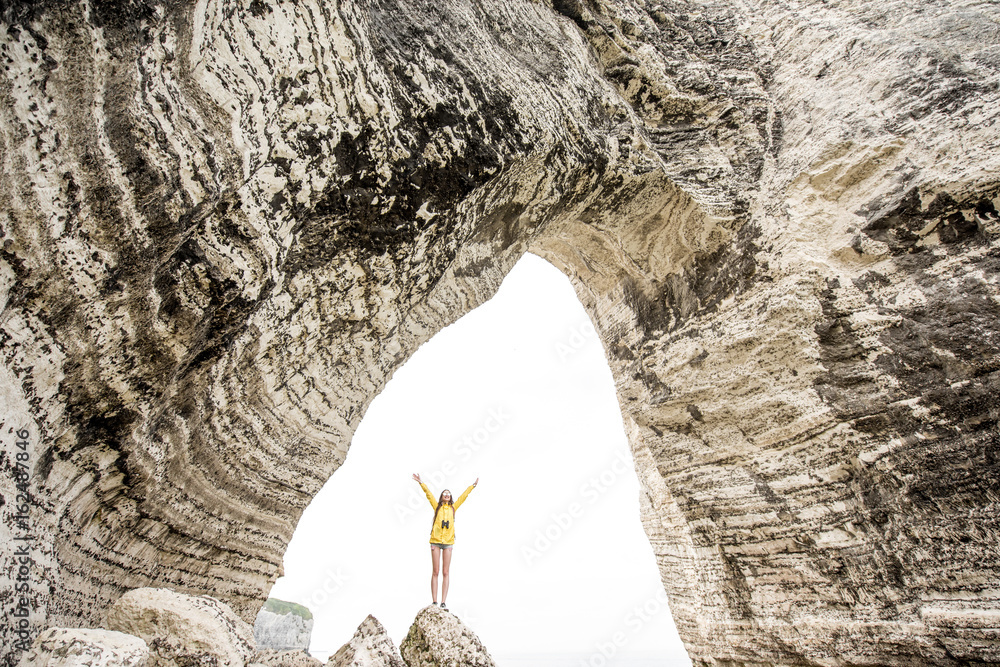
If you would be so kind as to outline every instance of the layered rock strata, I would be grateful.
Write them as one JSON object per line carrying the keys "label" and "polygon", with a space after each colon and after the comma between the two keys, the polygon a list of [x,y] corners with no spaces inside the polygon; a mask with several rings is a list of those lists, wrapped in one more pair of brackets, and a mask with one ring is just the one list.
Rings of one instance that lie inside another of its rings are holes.
{"label": "layered rock strata", "polygon": [[0,603],[26,621],[0,627],[4,660],[16,661],[15,641],[51,626],[99,625],[107,608],[130,588],[166,586],[223,600],[251,622],[281,570],[281,556],[304,507],[340,464],[367,405],[418,344],[489,297],[521,253],[536,252],[568,274],[605,345],[642,486],[642,513],[681,636],[696,664],[953,664],[1000,660],[996,610],[1000,607],[998,405],[1000,33],[995,2],[728,1],[550,0],[296,2],[211,0],[9,1],[0,8],[0,374],[4,558]]}
{"label": "layered rock strata", "polygon": [[352,638],[330,657],[326,663],[327,667],[404,667],[403,661],[398,650],[380,622],[373,616],[369,614],[361,623]]}
{"label": "layered rock strata", "polygon": [[475,633],[453,614],[435,605],[430,605],[420,610],[400,646],[402,659],[408,667],[495,667],[495,663]]}
{"label": "layered rock strata", "polygon": [[310,644],[313,625],[313,618],[308,609],[296,604],[269,598],[257,615],[253,627],[254,640],[258,649],[272,649],[284,651],[295,650],[308,650]]}

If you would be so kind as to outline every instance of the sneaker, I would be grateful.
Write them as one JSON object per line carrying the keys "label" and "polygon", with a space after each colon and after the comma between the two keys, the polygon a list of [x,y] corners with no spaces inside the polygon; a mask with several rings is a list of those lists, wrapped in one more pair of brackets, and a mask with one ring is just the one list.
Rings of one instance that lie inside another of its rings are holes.
{"label": "sneaker", "polygon": [[443,610],[448,611],[448,609],[443,601],[441,604],[440,602],[440,606]]}

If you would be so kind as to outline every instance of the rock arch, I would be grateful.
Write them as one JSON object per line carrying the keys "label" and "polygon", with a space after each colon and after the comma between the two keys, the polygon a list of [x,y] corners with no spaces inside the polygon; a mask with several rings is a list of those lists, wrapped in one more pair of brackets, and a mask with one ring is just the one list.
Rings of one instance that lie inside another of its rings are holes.
{"label": "rock arch", "polygon": [[[997,661],[997,527],[997,121],[1000,81],[990,3],[917,7],[891,0],[874,9],[864,3],[606,2],[301,2],[208,0],[53,3],[16,0],[2,10],[0,96],[3,355],[4,499],[16,497],[14,442],[18,428],[31,435],[34,620],[40,625],[99,624],[102,610],[127,588],[152,584],[217,595],[249,618],[262,601],[300,512],[340,462],[369,401],[420,342],[488,297],[519,255],[530,248],[569,274],[603,339],[645,491],[643,522],[654,546],[679,629],[696,663],[910,663]],[[21,530],[10,500],[1,509],[10,539]]]}

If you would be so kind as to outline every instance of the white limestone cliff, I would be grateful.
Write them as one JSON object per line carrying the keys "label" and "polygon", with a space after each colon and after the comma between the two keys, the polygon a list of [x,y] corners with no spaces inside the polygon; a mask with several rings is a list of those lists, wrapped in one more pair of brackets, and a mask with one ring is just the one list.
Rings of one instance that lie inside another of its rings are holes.
{"label": "white limestone cliff", "polygon": [[6,666],[47,626],[93,627],[127,590],[155,586],[217,598],[251,623],[281,570],[281,559],[302,510],[344,461],[354,429],[389,377],[423,341],[490,297],[523,252],[538,253],[568,275],[605,346],[642,489],[642,516],[680,634],[695,664],[955,665],[1000,661],[995,619],[1000,602],[998,397],[1000,393],[1000,59],[996,1],[731,0],[445,0],[441,1],[9,0],[0,6],[0,455],[0,555],[19,567],[0,571],[0,603],[25,623],[0,625],[0,656]]}
{"label": "white limestone cliff", "polygon": [[295,650],[308,650],[310,644],[313,625],[313,619],[310,611],[299,605],[269,598],[256,616],[253,628],[254,640],[259,649],[273,649],[282,651]]}

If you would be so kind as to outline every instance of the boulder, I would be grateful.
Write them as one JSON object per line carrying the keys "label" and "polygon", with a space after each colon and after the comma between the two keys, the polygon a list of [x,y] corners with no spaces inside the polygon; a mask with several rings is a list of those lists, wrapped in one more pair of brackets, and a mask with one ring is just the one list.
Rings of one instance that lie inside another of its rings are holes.
{"label": "boulder", "polygon": [[327,667],[403,667],[404,663],[395,645],[380,622],[370,613],[362,622],[349,642],[345,644],[333,655],[328,660]]}
{"label": "boulder", "polygon": [[279,650],[264,648],[266,649],[259,649],[253,658],[252,665],[256,665],[260,667],[321,667],[323,662],[309,655],[307,651],[299,649],[293,650]]}
{"label": "boulder", "polygon": [[149,654],[148,646],[143,639],[126,633],[101,629],[67,628],[52,627],[45,630],[36,638],[30,650],[22,657],[21,667],[145,667]]}
{"label": "boulder", "polygon": [[141,588],[131,590],[120,598],[108,611],[106,624],[108,628],[132,634],[142,638],[149,646],[149,667],[189,667],[193,665],[209,664],[215,667],[244,667],[256,652],[251,627],[232,611],[228,605],[210,596],[193,596],[161,588]]}
{"label": "boulder", "polygon": [[495,663],[474,632],[453,614],[432,604],[420,610],[400,648],[403,660],[408,667],[494,667]]}

